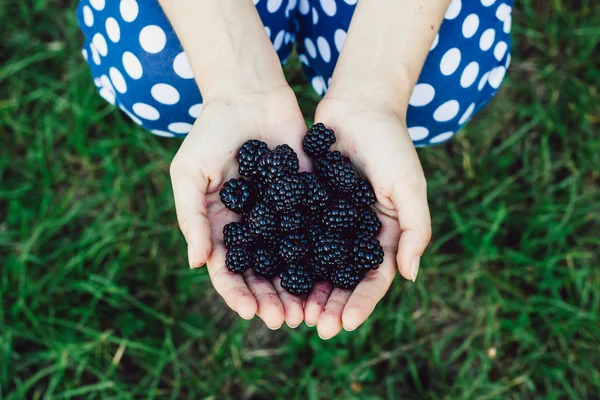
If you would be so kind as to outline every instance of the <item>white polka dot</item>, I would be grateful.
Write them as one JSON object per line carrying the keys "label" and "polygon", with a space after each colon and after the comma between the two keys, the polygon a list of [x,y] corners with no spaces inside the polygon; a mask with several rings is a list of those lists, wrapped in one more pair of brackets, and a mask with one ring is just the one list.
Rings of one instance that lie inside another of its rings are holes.
{"label": "white polka dot", "polygon": [[100,79],[98,78],[94,78],[94,82],[97,87],[100,88],[102,85],[102,83]]}
{"label": "white polka dot", "polygon": [[331,81],[332,79],[331,76],[328,80],[327,85],[329,88],[331,85]]}
{"label": "white polka dot", "polygon": [[344,0],[347,4],[351,5],[355,5],[356,4],[358,0]]}
{"label": "white polka dot", "polygon": [[289,0],[288,4],[286,8],[285,13],[286,17],[288,17],[290,16],[290,12],[294,11],[296,9],[297,1],[298,0]]}
{"label": "white polka dot", "polygon": [[86,49],[82,49],[82,54],[85,61],[89,60],[88,59],[88,54]]}
{"label": "white polka dot", "polygon": [[504,58],[505,55],[508,47],[506,42],[502,41],[497,43],[494,49],[494,55],[497,60],[500,61]]}
{"label": "white polka dot", "polygon": [[436,48],[439,42],[439,32],[435,37],[433,42],[430,48],[430,52],[431,51]]}
{"label": "white polka dot", "polygon": [[300,0],[299,7],[299,11],[302,15],[306,15],[309,13],[310,9],[310,5],[308,0]]}
{"label": "white polka dot", "polygon": [[496,11],[496,17],[501,21],[505,21],[507,17],[511,14],[512,8],[506,4],[505,5],[504,3],[499,5],[498,9]]}
{"label": "white polka dot", "polygon": [[133,112],[142,118],[149,120],[159,120],[160,115],[157,109],[147,104],[143,103],[135,103],[132,107]]}
{"label": "white polka dot", "polygon": [[173,67],[176,74],[182,78],[187,79],[191,79],[194,77],[193,72],[188,60],[187,56],[185,52],[181,52],[174,58]]}
{"label": "white polka dot", "polygon": [[157,101],[163,104],[170,105],[175,104],[179,101],[180,97],[179,92],[172,86],[164,83],[160,83],[152,86],[151,91],[152,97]]}
{"label": "white polka dot", "polygon": [[498,89],[500,86],[503,80],[506,73],[506,69],[504,66],[500,66],[495,68],[490,72],[489,83],[494,89]]}
{"label": "white polka dot", "polygon": [[509,53],[507,57],[507,58],[506,62],[505,67],[508,69],[511,62],[511,54]]}
{"label": "white polka dot", "polygon": [[488,7],[493,4],[494,4],[496,0],[481,0],[482,5],[486,7]]}
{"label": "white polka dot", "polygon": [[269,27],[267,26],[263,27],[265,28],[265,32],[266,32],[268,37],[270,38],[271,36],[271,31]]}
{"label": "white polka dot", "polygon": [[163,137],[173,137],[175,136],[173,133],[160,130],[151,130],[151,134],[152,133],[155,135]]}
{"label": "white polka dot", "polygon": [[329,45],[327,41],[324,37],[320,36],[322,37],[317,38],[317,45],[322,58],[327,64],[331,59],[331,50]]}
{"label": "white polka dot", "polygon": [[410,127],[412,128],[408,128],[408,132],[412,140],[415,141],[421,140],[425,138],[429,135],[429,131],[427,128],[423,127]]}
{"label": "white polka dot", "polygon": [[109,78],[107,75],[102,75],[100,78],[101,85],[108,90],[113,93],[115,92],[115,91]]}
{"label": "white polka dot", "polygon": [[253,0],[253,4],[256,6],[260,0]]}
{"label": "white polka dot", "polygon": [[90,45],[90,49],[92,53],[92,58],[94,62],[96,65],[100,65],[101,61],[100,56],[94,44],[92,42]]}
{"label": "white polka dot", "polygon": [[130,117],[136,124],[140,125],[144,124],[143,123],[139,118],[134,115],[121,105],[120,104],[120,109]]}
{"label": "white polka dot", "polygon": [[110,78],[116,90],[120,93],[125,93],[127,90],[127,85],[123,76],[120,71],[115,68],[116,67],[110,67],[109,72]]}
{"label": "white polka dot", "polygon": [[453,132],[449,131],[451,132],[446,132],[438,135],[431,139],[430,140],[429,142],[434,144],[443,142],[451,138],[454,134],[454,132]]}
{"label": "white polka dot", "polygon": [[275,13],[280,7],[282,3],[282,0],[268,0],[267,3],[267,10],[271,13]]}
{"label": "white polka dot", "polygon": [[92,7],[99,11],[105,8],[105,0],[89,0]]}
{"label": "white polka dot", "polygon": [[463,23],[462,28],[462,32],[464,37],[466,38],[470,38],[475,34],[478,29],[480,21],[478,16],[475,14],[470,14],[470,15],[466,17]]}
{"label": "white polka dot", "polygon": [[136,0],[121,0],[120,5],[120,13],[124,21],[129,22],[134,21],[137,17],[139,10],[139,8]]}
{"label": "white polka dot", "polygon": [[306,65],[307,66],[309,65],[309,61],[305,54],[300,54],[298,57],[302,64]]}
{"label": "white polka dot", "polygon": [[482,35],[480,39],[480,46],[481,50],[486,51],[490,49],[493,44],[495,37],[495,30],[491,28],[485,31]]}
{"label": "white polka dot", "polygon": [[292,35],[288,32],[286,32],[284,38],[284,43],[287,45],[291,40],[292,42]]}
{"label": "white polka dot", "polygon": [[97,33],[93,36],[92,41],[98,51],[102,56],[106,56],[108,51],[107,44],[105,39],[103,35],[99,33]]}
{"label": "white polka dot", "polygon": [[503,27],[503,31],[508,34],[511,30],[512,20],[512,16],[509,16],[504,22]]}
{"label": "white polka dot", "polygon": [[143,71],[142,66],[140,62],[136,56],[132,53],[127,51],[122,55],[122,60],[125,70],[130,77],[134,79],[138,79],[142,77]]}
{"label": "white polka dot", "polygon": [[325,83],[324,79],[320,76],[317,76],[312,79],[311,84],[314,89],[319,95],[323,95],[325,91]]}
{"label": "white polka dot", "polygon": [[318,13],[315,7],[313,7],[312,10],[312,15],[313,25],[316,25],[318,23],[318,19],[319,19]]}
{"label": "white polka dot", "polygon": [[104,87],[101,87],[99,91],[100,96],[104,98],[109,103],[114,105],[116,96],[115,93],[110,91]]}
{"label": "white polka dot", "polygon": [[345,31],[341,29],[337,29],[334,34],[334,39],[335,45],[339,53],[341,53],[345,40],[347,35]]}
{"label": "white polka dot", "polygon": [[283,43],[285,32],[286,31],[282,30],[280,31],[279,31],[274,40],[273,45],[275,50],[278,51]]}
{"label": "white polka dot", "polygon": [[454,73],[458,67],[460,63],[461,59],[461,51],[457,48],[452,48],[445,53],[441,60],[440,69],[442,73],[446,76],[448,76]]}
{"label": "white polka dot", "polygon": [[471,116],[475,108],[475,103],[472,103],[468,108],[459,121],[459,124],[462,125],[467,122],[467,121]]}
{"label": "white polka dot", "polygon": [[489,77],[489,72],[486,72],[482,77],[478,85],[478,90],[481,91],[487,82]]}
{"label": "white polka dot", "polygon": [[92,26],[94,22],[94,18],[93,13],[90,7],[86,5],[86,6],[83,7],[83,16],[85,25],[88,25],[86,26],[91,27]]}
{"label": "white polka dot", "polygon": [[446,122],[451,120],[456,117],[459,111],[460,107],[459,102],[455,100],[451,100],[444,103],[437,108],[433,116],[436,121],[441,122]]}
{"label": "white polka dot", "polygon": [[168,129],[173,132],[179,134],[188,134],[192,127],[192,124],[183,122],[176,122],[168,125]]}
{"label": "white polka dot", "polygon": [[110,40],[115,43],[119,41],[120,39],[120,28],[117,21],[112,17],[108,17],[105,23],[107,34]]}
{"label": "white polka dot", "polygon": [[452,0],[447,10],[445,15],[445,19],[451,20],[456,18],[460,13],[462,7],[462,3],[461,0]]}
{"label": "white polka dot", "polygon": [[307,51],[311,58],[316,58],[317,54],[316,49],[314,44],[310,38],[306,38],[304,43]]}
{"label": "white polka dot", "polygon": [[337,9],[335,0],[320,0],[320,2],[321,6],[326,14],[332,17],[335,16]]}
{"label": "white polka dot", "polygon": [[479,72],[479,64],[474,61],[469,64],[465,68],[462,73],[460,83],[463,88],[468,88],[474,83],[478,76]]}
{"label": "white polka dot", "polygon": [[191,117],[196,118],[198,118],[203,108],[203,104],[197,104],[192,106],[191,106],[188,111],[188,113]]}
{"label": "white polka dot", "polygon": [[142,48],[149,53],[154,54],[158,53],[164,49],[166,42],[166,37],[165,33],[159,26],[155,25],[150,25],[143,28],[140,33],[139,38],[140,43]]}
{"label": "white polka dot", "polygon": [[435,90],[433,86],[425,83],[421,83],[416,85],[410,97],[409,104],[416,107],[424,106],[430,103],[434,99],[435,95]]}

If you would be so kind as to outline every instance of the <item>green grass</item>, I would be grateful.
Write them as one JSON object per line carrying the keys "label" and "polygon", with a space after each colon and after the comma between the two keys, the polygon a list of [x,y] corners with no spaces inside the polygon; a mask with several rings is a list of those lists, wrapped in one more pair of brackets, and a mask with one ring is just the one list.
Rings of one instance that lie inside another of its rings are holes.
{"label": "green grass", "polygon": [[[180,142],[153,137],[134,126],[97,96],[79,51],[81,39],[74,22],[74,1],[0,2],[0,281],[0,399],[129,398],[293,398],[562,399],[592,399],[600,394],[600,86],[600,4],[591,0],[518,0],[514,16],[515,48],[509,77],[496,99],[447,145],[418,150],[428,177],[434,237],[416,284],[397,280],[364,327],[324,343],[308,326],[271,332],[257,319],[246,323],[230,312],[212,288],[205,270],[192,271],[187,267],[185,243],[177,228],[167,167]],[[287,69],[307,116],[315,109],[315,99],[293,65]]]}

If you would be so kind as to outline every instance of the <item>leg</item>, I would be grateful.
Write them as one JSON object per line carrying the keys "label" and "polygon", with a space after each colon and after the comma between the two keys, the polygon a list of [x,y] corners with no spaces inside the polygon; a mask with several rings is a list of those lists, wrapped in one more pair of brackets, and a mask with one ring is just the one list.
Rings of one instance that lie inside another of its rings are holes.
{"label": "leg", "polygon": [[[510,36],[512,0],[453,0],[447,11],[445,19],[433,44],[409,103],[407,123],[413,142],[418,146],[440,143],[449,139],[477,112],[491,100],[503,80],[510,61],[511,40]],[[322,95],[326,90],[350,24],[356,1],[352,0],[311,0],[300,0],[298,11],[300,16],[299,47],[300,58],[314,89]]]}
{"label": "leg", "polygon": [[[92,76],[101,96],[110,103],[116,105],[138,124],[155,134],[168,137],[187,134],[202,109],[202,97],[195,82],[187,57],[157,0],[143,0],[97,1],[81,0],[77,9],[77,18],[85,39],[82,53],[89,65]],[[290,17],[297,3],[293,0],[253,0],[281,60],[286,60],[290,53],[293,40],[291,21]]]}

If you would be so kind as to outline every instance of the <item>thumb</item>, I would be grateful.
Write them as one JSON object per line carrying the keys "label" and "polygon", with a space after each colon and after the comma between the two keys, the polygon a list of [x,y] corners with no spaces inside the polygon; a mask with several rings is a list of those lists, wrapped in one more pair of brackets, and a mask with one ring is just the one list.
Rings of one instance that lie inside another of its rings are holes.
{"label": "thumb", "polygon": [[208,181],[203,173],[180,157],[177,154],[171,164],[170,171],[174,195],[178,223],[188,245],[188,257],[190,268],[198,268],[205,264],[210,255],[212,248],[210,223],[207,217],[207,204],[205,195],[208,185]]}

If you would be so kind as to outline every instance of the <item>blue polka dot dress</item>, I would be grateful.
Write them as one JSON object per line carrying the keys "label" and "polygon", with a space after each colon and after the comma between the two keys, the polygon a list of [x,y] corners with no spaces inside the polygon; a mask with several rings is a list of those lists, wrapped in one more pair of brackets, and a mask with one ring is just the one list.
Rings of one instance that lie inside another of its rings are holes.
{"label": "blue polka dot dress", "polygon": [[[174,31],[156,0],[81,0],[77,9],[77,18],[85,39],[82,51],[100,95],[108,102],[118,107],[134,121],[156,135],[172,137],[187,134],[202,111],[202,99],[186,55]],[[510,63],[512,10],[513,0],[452,0],[410,99],[407,118],[408,129],[415,146],[424,146],[443,142],[449,139],[492,99],[502,82]],[[318,94],[323,95],[327,90],[338,58],[343,46],[357,0],[253,0],[267,33],[282,63],[286,62],[295,44],[308,80]]]}

